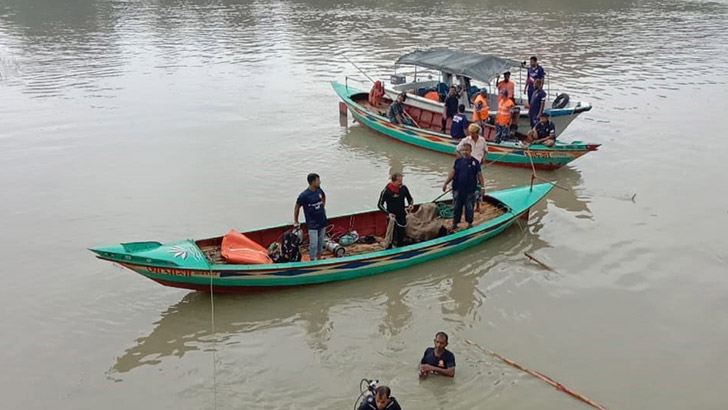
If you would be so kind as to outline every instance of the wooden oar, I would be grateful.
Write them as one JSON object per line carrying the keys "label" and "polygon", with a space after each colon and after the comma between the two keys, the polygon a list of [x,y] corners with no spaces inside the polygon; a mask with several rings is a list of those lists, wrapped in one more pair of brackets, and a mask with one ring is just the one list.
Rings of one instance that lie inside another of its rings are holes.
{"label": "wooden oar", "polygon": [[524,255],[529,259],[535,262],[547,270],[556,273],[556,271],[548,265],[539,260],[527,252],[524,252]]}
{"label": "wooden oar", "polygon": [[600,404],[568,388],[562,384],[541,373],[540,372],[528,369],[509,359],[489,349],[484,348],[469,339],[465,339],[466,343],[479,349],[491,355],[496,357],[502,361],[513,367],[531,375],[545,382],[559,390],[564,392],[594,407],[600,410],[607,410],[607,408]]}

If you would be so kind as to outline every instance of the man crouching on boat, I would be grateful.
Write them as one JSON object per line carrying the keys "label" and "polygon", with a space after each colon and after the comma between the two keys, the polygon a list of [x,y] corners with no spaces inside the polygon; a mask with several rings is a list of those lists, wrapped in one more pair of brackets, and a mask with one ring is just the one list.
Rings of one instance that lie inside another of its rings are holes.
{"label": "man crouching on boat", "polygon": [[[391,175],[391,180],[381,192],[378,203],[378,208],[382,211],[395,218],[395,224],[393,234],[393,242],[388,246],[402,247],[404,244],[407,211],[411,211],[413,207],[413,199],[407,187],[403,183],[403,173],[396,172]],[[405,207],[405,199],[409,205]]]}
{"label": "man crouching on boat", "polygon": [[375,395],[370,395],[364,400],[362,402],[358,409],[359,410],[402,410],[395,398],[391,394],[390,388],[386,386],[378,386],[375,390]]}
{"label": "man crouching on boat", "polygon": [[307,177],[309,187],[301,193],[297,199],[294,211],[294,226],[298,226],[299,214],[300,210],[303,206],[309,237],[309,243],[310,261],[322,259],[325,237],[325,229],[328,224],[325,210],[326,196],[324,192],[320,187],[320,178],[318,174],[310,173]]}

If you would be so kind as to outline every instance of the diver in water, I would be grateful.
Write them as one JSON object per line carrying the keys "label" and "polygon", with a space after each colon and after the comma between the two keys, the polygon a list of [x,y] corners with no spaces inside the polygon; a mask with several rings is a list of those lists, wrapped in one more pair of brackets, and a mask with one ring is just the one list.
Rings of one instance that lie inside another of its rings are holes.
{"label": "diver in water", "polygon": [[394,396],[391,396],[391,391],[389,387],[385,386],[379,386],[374,389],[374,394],[370,394],[363,400],[358,409],[359,410],[401,410],[401,408]]}

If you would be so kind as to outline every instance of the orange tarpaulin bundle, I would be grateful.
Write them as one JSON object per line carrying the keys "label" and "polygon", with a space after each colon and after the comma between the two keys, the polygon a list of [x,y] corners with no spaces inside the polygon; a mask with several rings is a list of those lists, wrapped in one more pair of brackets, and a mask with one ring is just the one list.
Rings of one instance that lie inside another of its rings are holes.
{"label": "orange tarpaulin bundle", "polygon": [[268,250],[238,231],[231,229],[223,238],[221,249],[221,253],[228,263],[247,264],[264,264],[273,263],[268,254]]}

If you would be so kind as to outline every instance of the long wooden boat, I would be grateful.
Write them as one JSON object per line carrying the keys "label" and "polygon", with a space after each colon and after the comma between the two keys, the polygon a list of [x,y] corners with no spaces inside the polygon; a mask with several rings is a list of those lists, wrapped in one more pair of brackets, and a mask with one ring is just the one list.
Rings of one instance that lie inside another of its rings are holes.
{"label": "long wooden boat", "polygon": [[[489,104],[492,116],[497,113],[498,101],[495,91],[497,86],[496,80],[505,70],[514,70],[513,80],[516,85],[515,103],[521,108],[518,124],[522,130],[531,127],[525,98],[517,97],[524,85],[520,80],[524,76],[525,63],[490,54],[466,52],[444,48],[433,48],[425,50],[416,50],[401,56],[395,63],[395,68],[400,65],[407,65],[440,71],[439,79],[432,79],[422,76],[418,79],[415,72],[414,82],[409,82],[388,84],[384,80],[386,96],[393,99],[401,92],[407,92],[411,106],[436,112],[442,112],[444,103],[425,98],[417,94],[417,90],[436,89],[444,91],[457,80],[463,86],[464,76],[481,82],[489,88]],[[563,132],[574,119],[584,112],[590,111],[592,107],[591,103],[570,99],[562,106],[555,106],[553,97],[549,97],[544,111],[549,114],[558,131]],[[550,77],[547,75],[544,90],[550,94]],[[466,107],[466,112],[471,119],[472,107]],[[520,74],[516,75],[516,70],[520,70]],[[559,94],[563,99],[564,94]]]}
{"label": "long wooden boat", "polygon": [[[530,208],[550,191],[552,184],[546,183],[494,191],[487,194],[473,226],[438,238],[388,250],[383,248],[378,242],[371,245],[357,244],[347,247],[347,256],[316,261],[306,261],[287,263],[253,264],[228,264],[221,256],[222,236],[198,240],[183,240],[166,243],[153,242],[133,242],[94,247],[90,249],[98,258],[119,264],[163,285],[202,291],[229,292],[243,292],[261,288],[294,286],[352,279],[381,273],[410,266],[454,253],[478,244],[504,231],[520,217],[527,217]],[[385,235],[387,224],[387,216],[377,209],[358,213],[330,218],[328,223],[340,229],[355,229],[362,237],[372,235],[379,238]],[[264,247],[279,240],[284,232],[290,229],[292,225],[280,225],[274,227],[248,231],[243,234]]]}
{"label": "long wooden boat", "polygon": [[[359,123],[377,132],[401,142],[449,155],[455,155],[458,142],[446,134],[440,133],[442,112],[434,112],[409,105],[405,101],[405,109],[420,127],[393,125],[386,116],[386,111],[391,100],[386,97],[380,107],[373,107],[368,102],[368,92],[353,87],[344,83],[332,82],[332,86],[353,116]],[[532,163],[536,169],[547,170],[557,169],[571,162],[589,152],[597,150],[600,145],[575,141],[567,143],[558,140],[552,148],[537,144],[526,147],[517,142],[503,142],[499,144],[489,141],[486,161],[493,161],[498,164],[512,166],[530,168]],[[487,140],[495,140],[495,127],[487,126],[485,135]]]}

